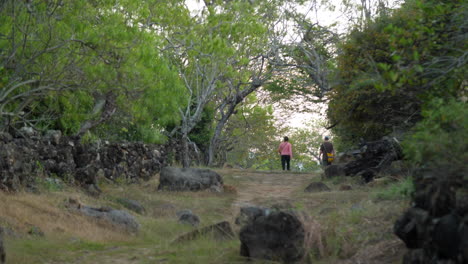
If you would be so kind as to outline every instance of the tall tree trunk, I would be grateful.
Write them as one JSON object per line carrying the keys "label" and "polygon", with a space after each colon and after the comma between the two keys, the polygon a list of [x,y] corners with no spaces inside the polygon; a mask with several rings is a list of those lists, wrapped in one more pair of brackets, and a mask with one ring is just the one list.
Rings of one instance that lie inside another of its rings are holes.
{"label": "tall tree trunk", "polygon": [[190,167],[189,147],[188,140],[188,135],[187,131],[183,131],[182,136],[182,143],[181,141],[182,147],[182,156],[181,154],[182,160],[182,164],[183,168],[187,168]]}
{"label": "tall tree trunk", "polygon": [[221,119],[218,122],[216,126],[215,132],[210,140],[210,144],[208,150],[208,166],[213,166],[215,153],[216,149],[218,145],[220,136],[223,129],[227,122],[234,112],[236,107],[250,94],[258,89],[265,81],[257,78],[255,78],[252,82],[249,87],[243,90],[239,89],[241,85],[240,84],[235,88],[235,92],[230,96],[225,98],[218,108],[221,115]]}
{"label": "tall tree trunk", "polygon": [[214,161],[215,151],[218,145],[222,130],[224,127],[233,111],[229,115],[222,115],[222,116],[221,120],[217,123],[214,133],[210,141],[209,147],[208,150],[208,166],[213,166]]}

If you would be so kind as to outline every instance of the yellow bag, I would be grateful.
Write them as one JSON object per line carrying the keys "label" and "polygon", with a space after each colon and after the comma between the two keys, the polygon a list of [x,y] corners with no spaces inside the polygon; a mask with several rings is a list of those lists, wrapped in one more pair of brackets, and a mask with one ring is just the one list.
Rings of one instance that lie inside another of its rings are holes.
{"label": "yellow bag", "polygon": [[334,157],[333,153],[327,153],[328,161],[329,163],[333,162],[334,158]]}

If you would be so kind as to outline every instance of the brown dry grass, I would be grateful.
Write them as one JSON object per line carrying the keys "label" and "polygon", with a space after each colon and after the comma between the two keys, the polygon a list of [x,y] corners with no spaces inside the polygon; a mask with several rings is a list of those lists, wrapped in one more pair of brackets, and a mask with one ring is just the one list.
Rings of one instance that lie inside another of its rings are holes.
{"label": "brown dry grass", "polygon": [[[104,221],[97,221],[72,211],[66,210],[63,205],[67,193],[56,194],[52,196],[49,194],[39,195],[27,193],[7,194],[0,191],[0,220],[4,225],[8,226],[21,233],[27,233],[33,226],[37,227],[47,235],[56,235],[60,234],[96,242],[123,241],[128,240],[128,234],[126,234]],[[81,196],[76,193],[75,196]]]}
{"label": "brown dry grass", "polygon": [[[379,246],[395,239],[391,229],[395,219],[406,205],[406,201],[387,201],[373,202],[371,196],[372,188],[360,185],[348,179],[342,179],[325,182],[333,191],[318,193],[304,193],[304,189],[312,181],[319,180],[319,175],[277,172],[260,172],[229,169],[217,170],[228,187],[234,191],[221,194],[210,192],[157,192],[158,181],[157,177],[143,184],[119,185],[104,183],[99,184],[104,194],[99,198],[89,197],[79,190],[69,187],[65,191],[51,192],[45,191],[39,195],[26,193],[10,194],[0,193],[0,225],[7,225],[23,235],[33,226],[39,227],[46,235],[39,244],[28,242],[29,235],[15,241],[9,238],[10,249],[15,256],[15,263],[166,263],[245,263],[246,260],[239,256],[239,243],[237,239],[221,243],[209,237],[204,237],[179,245],[170,245],[170,241],[193,229],[178,223],[175,214],[178,210],[190,209],[201,218],[201,227],[225,220],[232,222],[239,212],[239,208],[244,205],[270,206],[282,204],[305,213],[302,221],[308,233],[306,246],[311,249],[309,258],[314,263],[340,263],[345,259],[364,261],[369,260],[372,254],[366,254],[365,250],[382,250]],[[105,222],[97,222],[66,208],[64,201],[71,197],[86,205],[97,206],[108,206],[120,209],[125,209],[114,200],[119,197],[129,198],[139,202],[147,209],[147,214],[142,216],[132,213],[142,225],[141,232],[136,236],[130,236]],[[378,263],[391,263],[401,255],[402,249],[396,247],[393,252],[386,252],[373,258]],[[51,251],[36,257],[43,247],[60,247],[60,252]],[[84,244],[77,246],[70,245],[70,237],[83,239]],[[352,185],[352,190],[340,191],[339,187],[344,183]],[[265,261],[252,261],[252,263],[273,263]],[[357,204],[361,207],[356,210],[351,209]],[[86,242],[96,242],[101,244],[95,245]]]}

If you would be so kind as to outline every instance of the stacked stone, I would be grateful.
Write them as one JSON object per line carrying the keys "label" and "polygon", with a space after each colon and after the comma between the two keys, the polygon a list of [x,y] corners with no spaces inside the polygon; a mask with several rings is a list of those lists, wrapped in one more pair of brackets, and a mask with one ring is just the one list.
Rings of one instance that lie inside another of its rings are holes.
{"label": "stacked stone", "polygon": [[41,176],[48,177],[55,176],[68,181],[73,180],[81,184],[95,184],[97,175],[102,175],[109,179],[114,180],[121,178],[131,181],[147,180],[159,172],[165,161],[165,146],[152,145],[140,143],[113,143],[105,142],[90,144],[83,144],[74,138],[61,136],[60,131],[49,131],[41,137],[36,134],[28,135],[22,134],[16,137],[4,132],[0,133],[0,189],[16,191],[22,186],[34,183],[36,177]]}
{"label": "stacked stone", "polygon": [[402,262],[406,264],[428,263],[426,264],[437,263],[456,264],[468,263],[468,179],[466,171],[447,167],[447,168],[428,169],[420,170],[414,178],[415,190],[413,197],[413,206],[404,213],[396,222],[394,228],[395,234],[403,240],[409,249]]}

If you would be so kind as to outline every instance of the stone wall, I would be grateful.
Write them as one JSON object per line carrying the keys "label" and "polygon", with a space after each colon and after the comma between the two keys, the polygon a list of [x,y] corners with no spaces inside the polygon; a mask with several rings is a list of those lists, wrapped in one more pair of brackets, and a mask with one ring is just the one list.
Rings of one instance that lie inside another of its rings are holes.
{"label": "stone wall", "polygon": [[22,187],[34,183],[36,177],[49,177],[54,176],[83,185],[88,184],[95,184],[98,175],[114,180],[124,178],[132,182],[147,180],[160,171],[165,161],[166,155],[165,146],[139,143],[115,143],[103,142],[91,144],[83,144],[73,138],[61,136],[60,131],[49,131],[44,136],[32,135],[14,137],[7,133],[0,133],[0,189],[12,191],[16,191]]}

